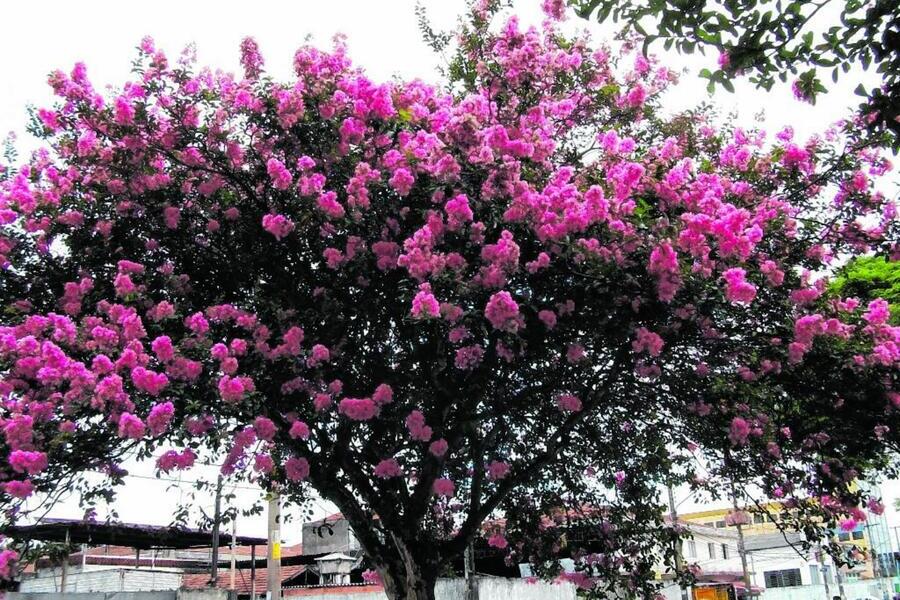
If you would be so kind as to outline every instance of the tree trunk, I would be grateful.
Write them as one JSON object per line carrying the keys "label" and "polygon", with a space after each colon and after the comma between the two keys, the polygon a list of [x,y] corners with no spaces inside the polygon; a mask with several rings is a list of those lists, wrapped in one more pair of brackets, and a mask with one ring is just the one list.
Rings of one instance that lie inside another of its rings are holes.
{"label": "tree trunk", "polygon": [[391,558],[383,561],[383,567],[379,571],[387,597],[391,600],[435,600],[436,569],[427,566],[418,564],[415,553],[410,551],[403,543],[397,543],[400,558]]}

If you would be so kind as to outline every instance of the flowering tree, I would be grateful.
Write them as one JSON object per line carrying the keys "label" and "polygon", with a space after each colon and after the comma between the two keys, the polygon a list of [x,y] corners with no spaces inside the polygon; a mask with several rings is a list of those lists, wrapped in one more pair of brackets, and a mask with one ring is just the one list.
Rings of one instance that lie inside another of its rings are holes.
{"label": "flowering tree", "polygon": [[[683,533],[663,526],[659,485],[686,483],[716,494],[724,482],[784,500],[808,531],[863,516],[853,480],[875,469],[894,470],[898,423],[898,334],[885,303],[826,297],[826,275],[836,256],[897,255],[895,207],[874,186],[890,165],[873,150],[843,152],[856,134],[852,122],[808,142],[720,125],[700,110],[666,119],[657,111],[661,91],[675,79],[664,66],[563,37],[549,20],[543,31],[521,28],[514,17],[494,27],[495,5],[479,2],[461,28],[445,91],[417,81],[375,84],[351,65],[340,45],[328,53],[304,46],[295,55],[296,80],[271,80],[252,39],[242,43],[243,77],[195,69],[187,58],[172,64],[148,39],[141,44],[134,79],[108,98],[94,90],[82,65],[49,77],[60,103],[36,112],[34,128],[49,144],[23,165],[6,169],[0,190],[3,325],[0,329],[2,502],[11,521],[31,494],[48,494],[84,470],[101,470],[117,485],[126,452],[155,455],[160,472],[190,468],[201,452],[218,457],[227,476],[254,478],[301,503],[312,489],[341,508],[391,598],[432,599],[435,580],[492,519],[489,543],[520,562],[568,553],[579,561],[578,583],[601,594],[606,587],[649,595],[654,564],[675,565],[672,541]],[[588,531],[585,543],[562,543],[568,520]],[[823,160],[842,155],[837,168],[820,169]]]}

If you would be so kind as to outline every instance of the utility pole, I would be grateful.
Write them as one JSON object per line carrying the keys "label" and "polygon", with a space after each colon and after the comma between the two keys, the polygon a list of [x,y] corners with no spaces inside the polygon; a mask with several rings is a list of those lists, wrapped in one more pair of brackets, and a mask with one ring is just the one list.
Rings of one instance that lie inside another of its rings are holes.
{"label": "utility pole", "polygon": [[236,520],[237,514],[235,510],[232,516],[232,522],[231,543],[230,548],[231,552],[230,561],[230,584],[229,589],[233,591],[235,588],[236,564],[236,556],[235,552],[236,540]]}
{"label": "utility pole", "polygon": [[474,576],[474,552],[473,543],[471,540],[467,545],[464,552],[464,576],[466,587],[466,600],[476,600],[476,594]]}
{"label": "utility pole", "polygon": [[[672,527],[677,529],[678,521],[677,512],[674,497],[674,491],[672,486],[670,483],[667,488],[669,511]],[[682,565],[682,550],[680,536],[676,543],[675,554],[675,560],[676,570],[680,572]]]}
{"label": "utility pole", "polygon": [[256,600],[256,545],[251,543],[251,600]]}
{"label": "utility pole", "polygon": [[280,521],[280,495],[274,490],[269,493],[268,506],[268,534],[267,557],[267,600],[281,600],[281,544]]}
{"label": "utility pole", "polygon": [[678,532],[678,512],[675,508],[675,490],[672,489],[671,483],[666,486],[666,490],[669,495],[669,517],[672,521],[672,528],[679,536],[675,542],[675,576],[678,583],[678,598],[684,598],[684,590],[681,586],[681,582],[677,578],[681,573],[681,538]]}
{"label": "utility pole", "polygon": [[832,600],[830,594],[830,588],[827,575],[826,570],[824,563],[823,551],[820,543],[816,551],[816,553],[819,565],[819,570],[821,575],[825,590],[825,600]]}
{"label": "utility pole", "polygon": [[209,587],[217,587],[218,571],[219,549],[220,533],[221,511],[222,475],[220,474],[217,479],[214,508],[214,519],[212,535],[212,551]]}
{"label": "utility pole", "polygon": [[883,600],[887,600],[887,593],[884,587],[882,577],[879,558],[876,551],[870,523],[868,518],[865,523],[865,529],[868,540],[868,544],[869,556],[872,562],[873,576],[877,582],[878,588]]}
{"label": "utility pole", "polygon": [[736,526],[738,538],[738,552],[741,559],[743,578],[746,588],[747,595],[750,595],[751,584],[747,561],[744,539],[741,521],[741,517],[738,516],[740,512],[737,499],[736,487],[732,479],[731,486],[731,493],[736,522]]}
{"label": "utility pole", "polygon": [[[835,562],[835,571],[836,581],[838,586],[839,594],[841,600],[845,600],[846,598],[845,591],[843,585],[843,577],[841,571],[841,566]],[[841,549],[841,553],[843,554],[843,548],[838,544]],[[832,537],[832,542],[836,542],[833,536]]]}
{"label": "utility pole", "polygon": [[70,538],[70,532],[67,527],[65,534],[65,546],[62,565],[61,566],[61,573],[60,592],[65,594],[67,585],[68,573],[69,554]]}

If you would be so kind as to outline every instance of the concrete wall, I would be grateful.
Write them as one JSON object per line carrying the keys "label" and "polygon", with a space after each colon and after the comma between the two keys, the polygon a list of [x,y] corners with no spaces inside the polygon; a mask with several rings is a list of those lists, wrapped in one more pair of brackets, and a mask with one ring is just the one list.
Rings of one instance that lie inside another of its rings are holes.
{"label": "concrete wall", "polygon": [[[71,569],[67,576],[65,592],[81,593],[92,592],[137,592],[163,590],[177,590],[182,584],[182,573],[168,570],[107,568],[109,569],[83,571]],[[20,592],[58,592],[61,584],[61,571],[56,569],[51,573],[42,571],[39,577],[23,579],[20,586]]]}
{"label": "concrete wall", "polygon": [[[883,579],[879,587],[879,580],[861,580],[849,582],[844,582],[843,587],[846,600],[861,600],[872,599],[881,600],[886,591],[888,599],[894,595],[895,583],[890,579]],[[821,600],[826,598],[825,586],[820,584],[766,589],[760,600]],[[830,583],[827,596],[832,598],[839,595],[838,585]]]}
{"label": "concrete wall", "polygon": [[84,593],[29,593],[19,592],[7,594],[7,600],[229,600],[229,594],[228,590],[173,590],[171,591],[139,592],[106,592]]}
{"label": "concrete wall", "polygon": [[[576,600],[576,587],[569,583],[531,583],[522,579],[488,578],[476,578],[477,600]],[[172,591],[141,592],[73,593],[41,593],[37,591],[13,593],[8,595],[8,600],[228,600],[227,590],[199,590],[195,591],[181,590]],[[436,600],[465,600],[465,581],[460,578],[439,580],[436,587]],[[319,594],[315,597],[330,600],[385,600],[386,596],[383,592],[379,592]],[[287,589],[285,597],[290,597],[290,593]],[[113,574],[119,570],[110,570]]]}
{"label": "concrete wall", "polygon": [[[477,600],[576,600],[576,587],[569,583],[554,584],[550,583],[531,583],[523,579],[485,578],[476,578]],[[460,578],[438,580],[435,591],[436,600],[465,600],[465,581]],[[350,592],[346,591],[329,594],[319,594],[314,597],[326,600],[384,600],[388,597],[382,591],[374,592]],[[286,595],[289,599],[292,595],[286,590]]]}

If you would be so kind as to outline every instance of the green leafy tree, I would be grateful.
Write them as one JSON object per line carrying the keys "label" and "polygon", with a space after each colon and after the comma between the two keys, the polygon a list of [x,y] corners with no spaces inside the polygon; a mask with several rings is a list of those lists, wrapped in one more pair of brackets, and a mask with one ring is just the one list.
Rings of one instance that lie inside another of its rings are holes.
{"label": "green leafy tree", "polygon": [[828,14],[832,0],[639,0],[624,2],[617,0],[571,0],[581,17],[623,23],[625,30],[637,32],[645,37],[644,51],[655,41],[661,41],[667,50],[673,47],[683,54],[714,47],[720,51],[719,66],[716,70],[703,69],[700,75],[707,80],[710,92],[718,85],[733,92],[733,79],[744,74],[759,88],[771,89],[777,80],[785,82],[792,78],[795,95],[814,104],[818,95],[827,91],[825,81],[837,82],[841,76],[860,77],[859,66],[866,70],[874,69],[881,77],[882,85],[867,89],[861,82],[855,92],[864,98],[859,112],[875,138],[892,146],[895,152],[900,148],[900,11],[896,0],[844,0],[837,20],[822,29],[817,21]]}
{"label": "green leafy tree", "polygon": [[865,302],[881,297],[889,303],[891,312],[891,321],[896,325],[900,320],[900,262],[887,260],[883,257],[873,257],[856,258],[848,263],[840,272],[831,287],[831,291],[836,295],[846,297],[856,297]]}

